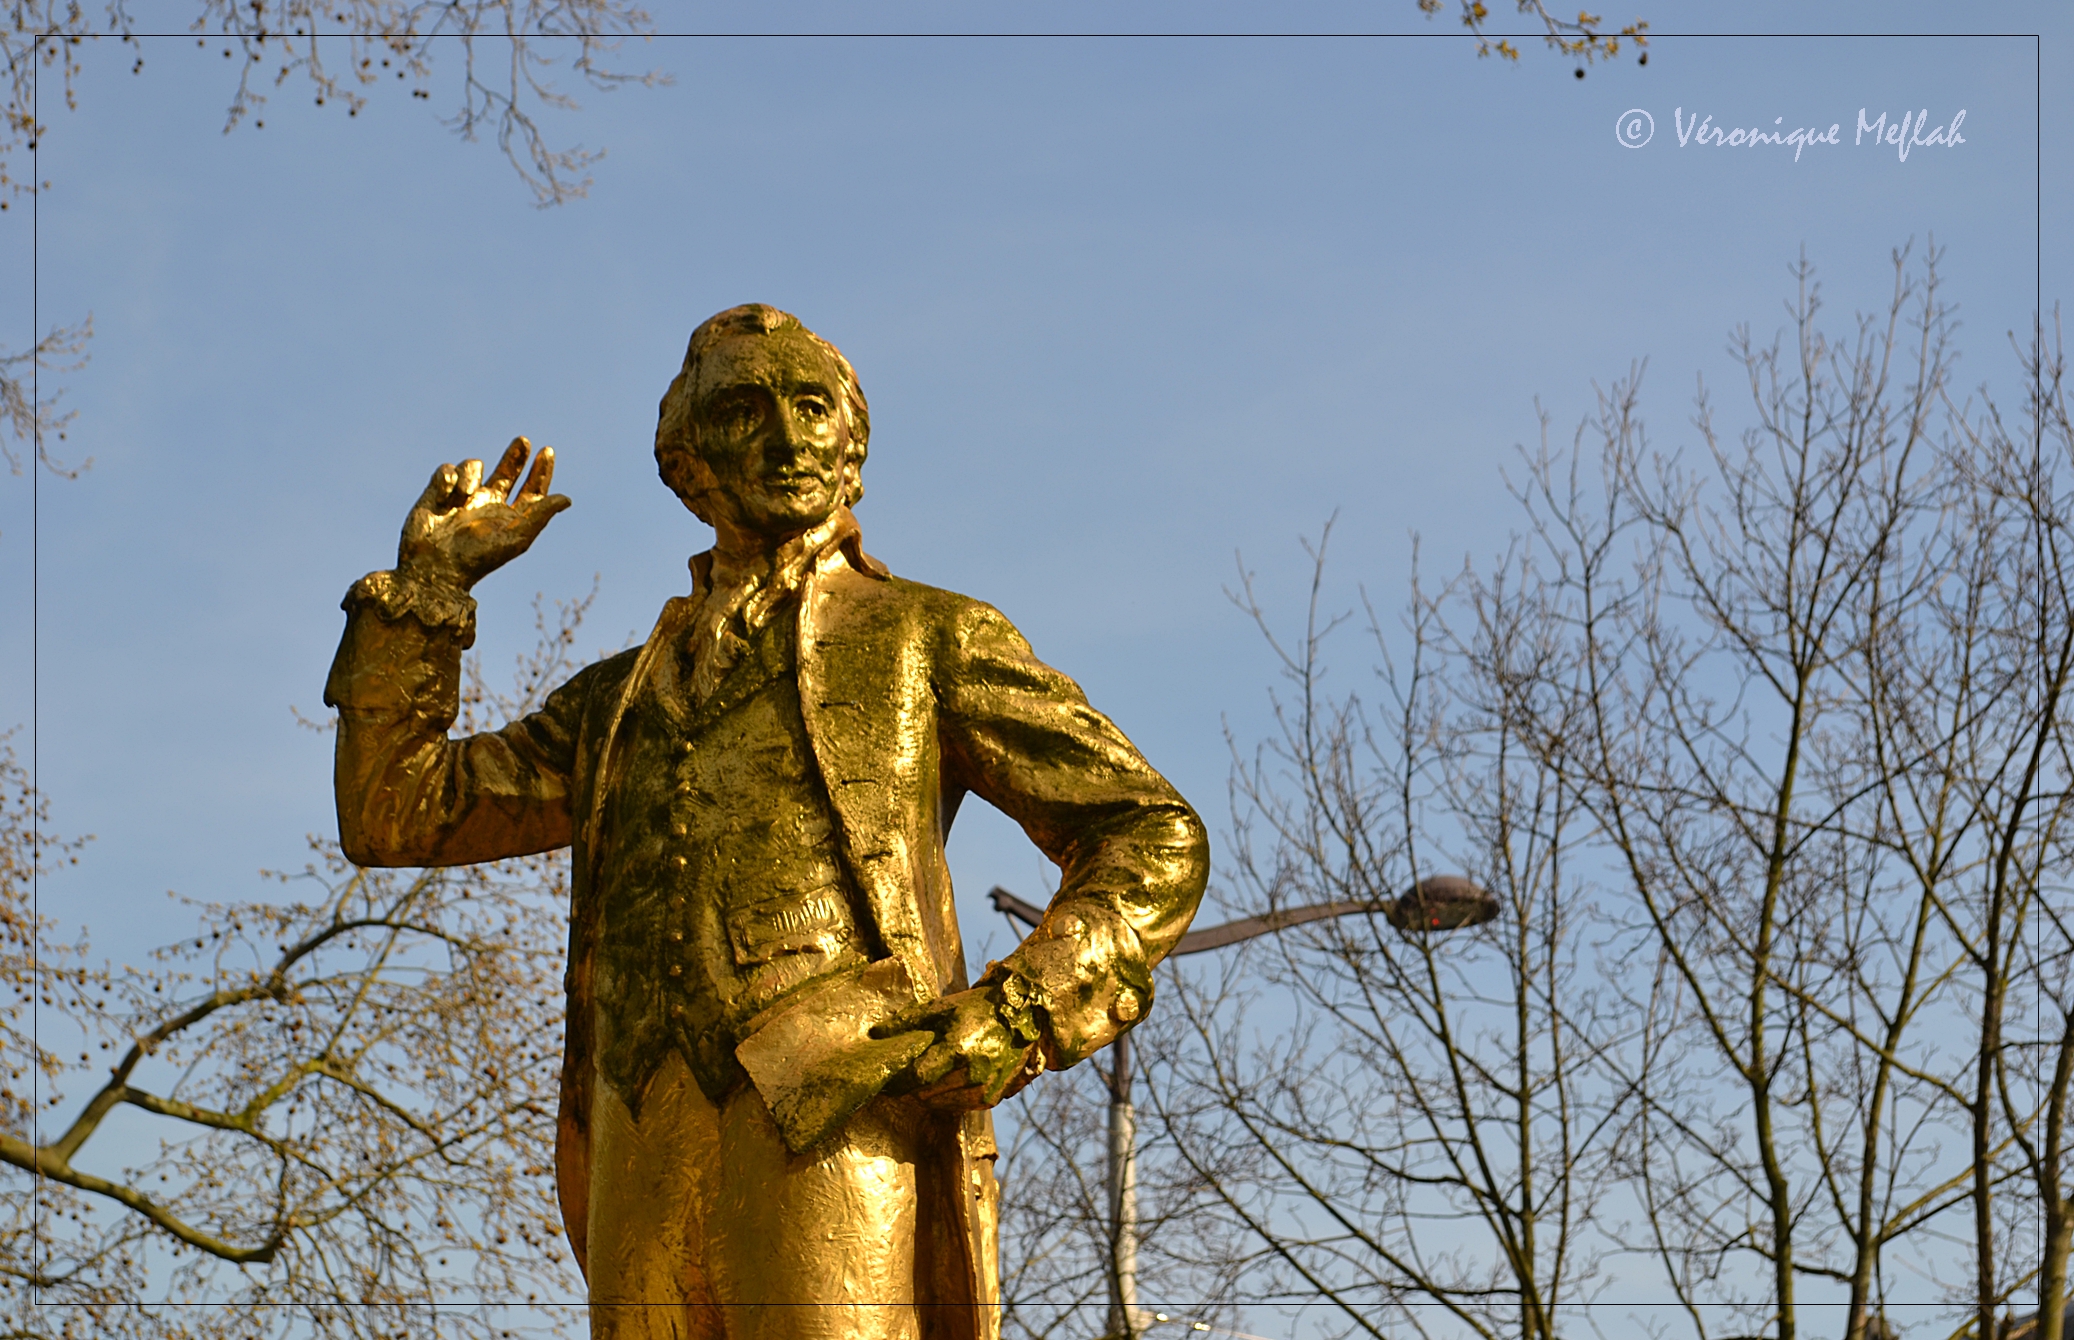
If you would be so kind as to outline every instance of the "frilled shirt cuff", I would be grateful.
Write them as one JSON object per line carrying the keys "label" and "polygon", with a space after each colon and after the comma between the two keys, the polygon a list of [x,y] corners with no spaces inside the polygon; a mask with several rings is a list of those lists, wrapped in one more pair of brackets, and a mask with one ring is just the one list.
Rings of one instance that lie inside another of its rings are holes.
{"label": "frilled shirt cuff", "polygon": [[362,608],[372,609],[384,622],[392,623],[405,616],[411,616],[429,632],[446,632],[456,636],[463,651],[475,642],[477,601],[463,589],[442,583],[407,578],[392,570],[371,572],[352,585],[340,606],[350,615]]}
{"label": "frilled shirt cuff", "polygon": [[348,615],[347,627],[326,683],[325,704],[346,711],[386,716],[409,714],[423,717],[443,730],[451,724],[458,710],[461,655],[475,639],[475,600],[459,587],[402,577],[389,570],[368,574],[351,587],[341,605]]}
{"label": "frilled shirt cuff", "polygon": [[1153,997],[1152,974],[1136,932],[1117,913],[1095,904],[1079,903],[1054,908],[1034,933],[1004,960],[991,966],[979,985],[996,987],[1002,1003],[997,1008],[1003,1024],[1023,1042],[1042,1042],[1050,1068],[1061,1069],[1074,1064],[1115,1039],[1145,1014]]}

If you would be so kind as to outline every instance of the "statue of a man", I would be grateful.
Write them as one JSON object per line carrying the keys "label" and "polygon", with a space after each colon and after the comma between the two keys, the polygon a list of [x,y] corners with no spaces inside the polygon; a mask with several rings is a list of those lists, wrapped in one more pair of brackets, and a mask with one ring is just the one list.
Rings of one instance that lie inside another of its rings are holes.
{"label": "statue of a man", "polygon": [[[593,1336],[719,1340],[986,1340],[998,1332],[992,1106],[1043,1071],[1073,1065],[1132,1026],[1151,1003],[1153,967],[1182,937],[1207,880],[1207,841],[1198,816],[1068,678],[1040,662],[1000,613],[972,599],[895,578],[862,550],[854,514],[869,434],[868,408],[848,360],[788,313],[749,304],[702,323],[662,403],[654,450],[663,479],[716,536],[692,562],[691,594],[668,601],[646,645],[582,669],[531,714],[497,731],[453,740],[462,652],[473,640],[472,583],[525,550],[568,499],[551,493],[552,452],[544,448],[514,493],[529,447],[519,439],[485,481],[481,461],[439,468],[405,522],[397,566],[356,583],[326,700],[339,709],[335,792],[345,853],[361,865],[454,865],[573,846],[573,888],[557,1173],[566,1229],[589,1286]],[[968,792],[1009,814],[1060,868],[1060,888],[1037,931],[970,986],[942,844]]]}

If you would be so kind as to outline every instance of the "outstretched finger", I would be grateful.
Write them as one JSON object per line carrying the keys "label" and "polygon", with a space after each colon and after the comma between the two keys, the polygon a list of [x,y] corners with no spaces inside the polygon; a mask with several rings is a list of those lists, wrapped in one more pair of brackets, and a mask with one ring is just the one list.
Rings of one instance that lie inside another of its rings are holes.
{"label": "outstretched finger", "polygon": [[941,1036],[956,1011],[943,1005],[940,998],[911,1006],[876,1024],[867,1031],[873,1039],[884,1039],[907,1031],[927,1031]]}
{"label": "outstretched finger", "polygon": [[465,504],[471,500],[480,488],[484,472],[484,463],[479,459],[468,459],[461,464],[456,493],[460,503]]}
{"label": "outstretched finger", "polygon": [[537,499],[522,499],[511,506],[517,515],[520,530],[530,539],[539,535],[553,517],[571,505],[571,500],[563,494]]}
{"label": "outstretched finger", "polygon": [[[924,1091],[939,1088],[955,1087],[970,1082],[963,1071],[964,1059],[950,1044],[940,1042],[931,1046],[913,1062],[911,1068]],[[954,1071],[958,1078],[947,1086],[944,1082],[953,1076]]]}
{"label": "outstretched finger", "polygon": [[[546,496],[552,481],[554,464],[554,452],[552,446],[543,446],[536,457],[524,483],[513,500],[514,505]],[[514,442],[514,447],[527,442],[523,437]]]}
{"label": "outstretched finger", "polygon": [[436,468],[417,503],[417,507],[432,511],[447,510],[453,505],[452,499],[459,476],[452,464],[443,464]]}
{"label": "outstretched finger", "polygon": [[502,502],[509,494],[513,485],[517,480],[531,448],[527,437],[517,436],[510,443],[483,487]]}

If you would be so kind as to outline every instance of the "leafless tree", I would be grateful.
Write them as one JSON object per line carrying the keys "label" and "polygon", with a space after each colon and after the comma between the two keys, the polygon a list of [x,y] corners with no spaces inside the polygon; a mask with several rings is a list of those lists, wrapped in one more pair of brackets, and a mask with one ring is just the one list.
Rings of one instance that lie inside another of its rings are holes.
{"label": "leafless tree", "polygon": [[2039,1281],[2036,1256],[2021,1267],[1994,1248],[1997,1203],[2021,1221],[2035,1201],[1996,1201],[2015,1177],[2008,1161],[2049,1095],[1994,1110],[2017,931],[2058,896],[2045,885],[2069,816],[2064,745],[2069,660],[2064,585],[2040,563],[2056,523],[2040,502],[2064,488],[2065,466],[1999,434],[1991,401],[1954,399],[1951,313],[1939,294],[1934,250],[1919,269],[1897,254],[1891,302],[1837,340],[1823,333],[1812,273],[1802,264],[1786,337],[1764,345],[1740,331],[1730,345],[1749,392],[1749,427],[1730,438],[1703,390],[1694,422],[1704,447],[1692,462],[1650,451],[1631,379],[1609,390],[1586,434],[1600,446],[1595,490],[1579,486],[1580,456],[1537,458],[1524,491],[1550,562],[1552,602],[1573,632],[1580,675],[1521,696],[1523,734],[1575,785],[1617,867],[1657,969],[1633,1001],[1655,1044],[1639,1080],[1629,1148],[1644,1240],[1702,1335],[1702,1302],[1727,1303],[1782,1340],[1799,1333],[1801,1281],[1843,1291],[1847,1337],[1876,1333],[1898,1261],[1933,1277],[1964,1241],[1953,1215],[1973,1204],[1974,1326],[1986,1335],[2011,1293]]}
{"label": "leafless tree", "polygon": [[[1113,1316],[1116,1221],[1106,1165],[1110,1073],[1099,1059],[1030,1087],[1000,1117],[1006,1141],[1001,1162],[1002,1332],[1022,1340],[1080,1340],[1105,1333]],[[1178,1154],[1165,1127],[1141,1128],[1136,1157],[1139,1194],[1135,1247],[1137,1286],[1150,1329],[1179,1333],[1199,1324],[1222,1331],[1232,1323],[1238,1257],[1245,1249],[1205,1207],[1209,1190]],[[1135,1054],[1164,1051],[1174,1039],[1155,1019],[1133,1031]]]}
{"label": "leafless tree", "polygon": [[1328,1305],[1347,1334],[1460,1332],[1546,1339],[1572,1329],[1567,1310],[1592,1298],[1604,1245],[1587,1232],[1601,1211],[1622,1095],[1601,1054],[1623,1036],[1589,970],[1591,890],[1571,861],[1585,830],[1576,795],[1521,744],[1504,700],[1468,669],[1520,675],[1552,653],[1512,589],[1491,590],[1462,636],[1440,624],[1440,602],[1414,594],[1398,659],[1370,610],[1378,666],[1375,706],[1358,690],[1329,693],[1325,647],[1340,621],[1321,612],[1324,543],[1315,549],[1311,605],[1299,639],[1283,642],[1245,579],[1237,596],[1279,655],[1290,690],[1274,700],[1279,733],[1234,767],[1235,852],[1226,899],[1251,912],[1327,902],[1379,902],[1433,874],[1463,868],[1498,895],[1499,919],[1470,934],[1402,934],[1382,915],[1343,918],[1260,940],[1223,973],[1178,976],[1176,993],[1195,1043],[1155,1069],[1155,1106],[1225,1222],[1257,1244],[1244,1290],[1251,1299]]}
{"label": "leafless tree", "polygon": [[[2043,1340],[2060,1340],[2068,1325],[2068,1257],[2074,1234],[2074,1155],[2068,1150],[2070,1088],[2074,1082],[2074,899],[2068,875],[2074,850],[2074,743],[2068,715],[2074,680],[2074,422],[2069,416],[2063,339],[2056,327],[2049,345],[2041,324],[2025,359],[2030,403],[2014,427],[1992,411],[1969,423],[1967,461],[1979,500],[1968,521],[1995,567],[1989,608],[2011,684],[1993,745],[1978,749],[1967,795],[1989,829],[1982,858],[1946,909],[1977,985],[1978,1050],[1967,1110],[1972,1124],[1976,1331],[1992,1335],[1995,1313],[2015,1291],[2030,1285],[2040,1305],[2028,1329]],[[1998,1215],[1998,1193],[2010,1202]]]}
{"label": "leafless tree", "polygon": [[[71,478],[91,464],[89,460],[70,466],[53,454],[52,443],[63,441],[73,414],[57,409],[62,392],[39,396],[40,371],[69,372],[84,366],[87,345],[92,335],[92,316],[73,326],[55,326],[29,350],[7,354],[0,345],[0,455],[4,455],[11,473],[19,476],[31,462],[57,476]],[[6,441],[9,436],[17,443],[32,444],[33,463]]]}
{"label": "leafless tree", "polygon": [[75,106],[83,53],[118,48],[141,71],[144,36],[192,36],[202,49],[220,48],[235,76],[224,129],[226,133],[248,119],[261,128],[269,91],[303,80],[318,105],[337,105],[353,117],[382,86],[399,85],[415,100],[432,100],[436,65],[444,57],[459,62],[459,97],[446,125],[468,140],[488,131],[542,206],[583,196],[598,151],[552,147],[536,118],[543,109],[574,109],[577,103],[553,81],[560,67],[595,90],[660,82],[662,75],[619,70],[612,62],[623,39],[652,32],[650,16],[630,0],[190,0],[138,10],[129,0],[13,0],[8,24],[0,29],[0,51],[8,70],[4,110],[7,138],[0,141],[0,185],[32,193],[39,183],[10,175],[5,166],[22,149],[34,150],[48,130],[55,105]]}
{"label": "leafless tree", "polygon": [[[7,69],[0,104],[0,211],[46,184],[19,169],[20,155],[34,152],[52,128],[55,109],[76,107],[79,75],[89,56],[118,56],[142,71],[146,37],[192,37],[203,50],[216,49],[232,64],[225,133],[248,121],[262,128],[269,94],[299,82],[316,100],[355,116],[380,89],[393,86],[415,100],[432,101],[441,70],[458,65],[458,94],[443,124],[467,140],[489,133],[541,207],[562,204],[586,194],[600,150],[555,146],[542,128],[542,112],[576,110],[577,102],[556,80],[562,70],[593,90],[667,82],[660,72],[621,70],[614,61],[623,39],[652,32],[652,20],[633,0],[192,0],[139,7],[126,0],[11,0],[0,28],[0,57]],[[91,318],[51,327],[32,350],[0,351],[0,429],[56,474],[76,473],[51,453],[70,416],[55,413],[53,388],[38,388],[31,371],[72,371],[82,364],[93,324]],[[24,452],[0,445],[14,474],[22,471]]]}
{"label": "leafless tree", "polygon": [[[1608,33],[1603,17],[1580,9],[1575,19],[1561,17],[1543,0],[1516,0],[1517,13],[1528,20],[1548,48],[1576,61],[1576,76],[1585,78],[1585,66],[1597,60],[1616,58],[1624,41],[1636,48],[1638,63],[1647,64],[1647,22],[1638,19]],[[1455,0],[1460,24],[1476,37],[1479,57],[1495,54],[1505,61],[1518,62],[1521,53],[1509,37],[1493,33],[1490,7],[1482,0]],[[1419,9],[1430,18],[1446,8],[1444,0],[1418,0]]]}
{"label": "leafless tree", "polygon": [[1301,638],[1278,643],[1248,584],[1238,598],[1274,641],[1292,690],[1276,699],[1278,734],[1234,767],[1236,829],[1225,897],[1248,909],[1381,896],[1441,867],[1468,870],[1500,895],[1501,918],[1469,938],[1407,940],[1349,919],[1255,946],[1246,974],[1180,979],[1195,1045],[1153,1068],[1159,1115],[1227,1223],[1251,1238],[1249,1296],[1335,1307],[1347,1333],[1408,1329],[1542,1338],[1576,1328],[1615,1260],[1652,1260],[1695,1335],[1800,1335],[1816,1304],[1849,1340],[1892,1334],[1892,1304],[1941,1300],[1961,1311],[1960,1334],[1995,1335],[2019,1297],[2039,1298],[2035,1335],[2060,1337],[2070,1230],[2067,1115],[2074,1064],[2068,864],[2074,781],[2067,712],[2074,676],[2074,453],[2057,354],[2030,357],[2031,412],[2006,427],[1992,396],[1954,391],[1955,323],[1929,254],[1896,254],[1889,301],[1830,335],[1810,267],[1799,265],[1780,338],[1731,337],[1744,406],[1725,411],[1702,386],[1689,455],[1654,450],[1640,414],[1640,368],[1606,388],[1567,450],[1543,440],[1514,489],[1528,520],[1512,553],[1413,600],[1388,636],[1370,609],[1375,684],[1328,692],[1318,581]]}
{"label": "leafless tree", "polygon": [[[76,854],[42,835],[48,824],[10,753],[0,892],[4,1130],[0,1129],[1,1296],[15,1334],[72,1336],[491,1335],[571,1326],[581,1310],[536,1306],[581,1298],[553,1194],[552,1151],[561,1042],[566,860],[558,855],[450,870],[368,871],[345,864],[330,840],[313,840],[314,860],[282,881],[284,900],[197,905],[197,929],[143,967],[93,966],[83,939],[67,948],[30,904],[34,865]],[[525,711],[567,674],[585,599],[550,617],[512,695],[490,694],[472,672],[463,727]],[[158,1152],[124,1168],[109,1165],[151,1142]]]}

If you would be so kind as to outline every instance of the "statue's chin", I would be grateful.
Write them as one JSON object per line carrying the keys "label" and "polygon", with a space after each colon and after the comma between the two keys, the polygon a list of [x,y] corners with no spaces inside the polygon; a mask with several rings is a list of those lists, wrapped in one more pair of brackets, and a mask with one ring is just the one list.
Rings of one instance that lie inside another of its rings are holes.
{"label": "statue's chin", "polygon": [[788,538],[827,521],[834,513],[839,503],[838,499],[825,493],[807,499],[794,495],[780,494],[756,499],[750,506],[741,509],[747,528],[768,537]]}

